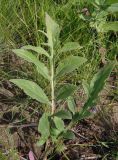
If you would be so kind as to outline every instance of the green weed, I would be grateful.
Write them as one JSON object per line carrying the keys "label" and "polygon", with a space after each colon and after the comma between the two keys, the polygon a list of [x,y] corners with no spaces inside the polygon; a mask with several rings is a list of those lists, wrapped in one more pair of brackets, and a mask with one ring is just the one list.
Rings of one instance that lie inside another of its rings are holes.
{"label": "green weed", "polygon": [[[45,35],[47,39],[46,43],[42,43],[48,48],[46,52],[46,50],[40,46],[35,47],[30,45],[25,46],[20,49],[14,49],[13,52],[20,57],[29,62],[34,64],[39,74],[41,74],[47,81],[50,85],[50,92],[46,95],[43,89],[36,83],[29,80],[23,79],[15,79],[9,80],[12,82],[22,89],[23,89],[26,94],[32,98],[44,104],[44,112],[42,116],[39,121],[38,130],[41,134],[41,136],[38,142],[39,146],[46,143],[45,149],[45,153],[43,159],[46,159],[49,154],[55,149],[58,151],[63,152],[64,148],[64,142],[63,144],[64,139],[74,139],[75,137],[74,133],[71,130],[73,125],[79,121],[87,117],[91,114],[90,110],[95,104],[99,93],[103,88],[106,80],[113,68],[116,62],[112,62],[108,64],[94,76],[90,83],[90,85],[84,82],[84,88],[86,92],[88,98],[79,113],[75,104],[73,95],[78,88],[77,86],[69,83],[64,84],[61,80],[62,77],[64,77],[85,63],[86,63],[87,59],[83,57],[70,55],[58,62],[56,56],[60,53],[69,52],[73,50],[78,50],[82,47],[76,42],[66,42],[62,47],[59,40],[60,30],[59,26],[47,13],[45,18],[46,26],[46,30]],[[47,60],[47,64],[40,61],[32,51],[37,52],[37,53],[45,56]],[[67,102],[68,106],[66,109],[60,109],[61,102]],[[58,148],[59,141],[63,142],[62,143],[63,148]],[[65,122],[68,118],[69,122],[67,125]]]}

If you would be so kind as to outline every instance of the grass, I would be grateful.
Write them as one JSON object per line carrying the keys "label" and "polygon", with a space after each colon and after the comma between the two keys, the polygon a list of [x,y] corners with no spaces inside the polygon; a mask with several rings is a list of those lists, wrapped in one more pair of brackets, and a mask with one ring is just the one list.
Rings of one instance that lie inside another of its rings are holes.
{"label": "grass", "polygon": [[[41,2],[38,0],[30,1],[32,0],[27,0],[23,2],[22,0],[10,0],[9,2],[6,0],[0,0],[0,17],[1,21],[0,26],[0,57],[2,64],[0,71],[0,75],[1,85],[3,88],[3,82],[8,80],[12,78],[24,78],[33,80],[42,85],[45,90],[48,90],[48,86],[46,81],[43,81],[41,76],[37,75],[35,71],[34,66],[20,60],[15,57],[11,51],[11,49],[20,47],[27,44],[38,45],[44,41],[45,41],[45,37],[43,35],[39,30],[45,30],[45,24],[44,17],[46,12],[58,22],[63,30],[60,36],[60,40],[62,43],[70,41],[77,41],[83,48],[70,54],[75,55],[85,56],[88,60],[87,64],[75,72],[75,76],[72,80],[72,75],[67,76],[67,81],[71,81],[74,85],[77,81],[80,86],[83,80],[89,82],[93,76],[104,63],[102,61],[105,57],[105,61],[113,60],[117,57],[118,47],[118,43],[117,32],[110,31],[106,33],[98,33],[95,28],[90,27],[91,22],[97,22],[98,20],[96,17],[97,14],[105,8],[101,7],[97,10],[96,6],[91,3],[91,1],[85,0],[67,0],[60,1],[58,0],[42,0]],[[14,107],[15,105],[23,112],[27,110],[30,112],[28,108],[30,106],[31,110],[33,113],[29,115],[30,118],[37,115],[37,112],[41,112],[40,105],[36,103],[36,108],[30,99],[25,99],[22,102],[22,93],[18,90],[12,92],[16,95],[15,100],[11,100]],[[114,21],[118,19],[118,15],[117,13],[114,15],[109,15],[107,20]],[[57,59],[58,61],[68,55],[68,53],[64,54],[57,55]],[[118,94],[117,89],[112,91],[111,95],[112,93],[117,101]],[[102,48],[107,51],[101,53],[100,50]],[[113,156],[117,156],[117,154],[113,149]],[[82,9],[87,8],[89,14]],[[117,87],[118,82],[117,77],[115,81]],[[117,74],[117,68],[113,71]],[[82,16],[83,16],[87,19],[83,20]],[[20,95],[19,101],[16,100]],[[43,56],[39,57],[44,60]],[[22,118],[19,120],[24,122]],[[106,113],[103,113],[104,118]],[[5,101],[8,101],[7,97]],[[112,138],[114,139],[115,134]],[[108,157],[108,155],[105,156]]]}

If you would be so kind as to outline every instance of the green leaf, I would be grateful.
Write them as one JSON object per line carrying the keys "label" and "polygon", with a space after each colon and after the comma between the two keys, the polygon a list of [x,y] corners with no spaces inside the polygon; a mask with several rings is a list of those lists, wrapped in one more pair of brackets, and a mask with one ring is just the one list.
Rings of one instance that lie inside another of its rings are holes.
{"label": "green leaf", "polygon": [[60,51],[59,49],[59,53],[62,52],[66,52],[78,49],[79,49],[83,48],[77,43],[79,42],[69,42],[65,43],[63,47],[62,47]]}
{"label": "green leaf", "polygon": [[38,63],[38,60],[36,56],[31,53],[31,52],[24,49],[13,49],[12,51],[18,56],[22,58],[27,61],[35,64],[36,63]]}
{"label": "green leaf", "polygon": [[70,56],[68,57],[61,62],[59,64],[56,70],[56,78],[59,77],[60,77],[64,75],[73,71],[78,68],[84,63],[86,62],[86,58],[81,57],[77,56]]}
{"label": "green leaf", "polygon": [[53,135],[53,139],[55,136],[55,138],[62,132],[56,128],[51,128],[51,132],[50,130],[51,134],[52,137]]}
{"label": "green leaf", "polygon": [[96,99],[98,95],[103,88],[105,84],[106,79],[107,79],[111,72],[114,67],[115,63],[116,62],[111,62],[113,63],[110,63],[105,66],[96,74],[95,75],[91,81],[90,85],[90,89],[91,93],[90,91],[90,96],[82,109],[82,114],[84,114],[87,110],[88,109],[92,107],[93,107],[93,103]]}
{"label": "green leaf", "polygon": [[76,113],[73,117],[73,121],[76,122],[85,118],[91,115],[90,108],[92,108],[95,101],[98,96],[98,95],[103,88],[105,84],[106,79],[107,79],[115,65],[115,62],[111,62],[113,63],[110,63],[105,66],[96,74],[95,75],[91,81],[89,88],[89,94],[90,94],[87,101],[82,108],[82,110],[81,111]]}
{"label": "green leaf", "polygon": [[118,21],[113,21],[115,22],[108,22],[102,25],[102,30],[105,32],[112,31],[117,32],[118,30]]}
{"label": "green leaf", "polygon": [[22,89],[23,89],[26,94],[32,98],[35,99],[40,102],[43,103],[50,105],[49,99],[48,98],[40,86],[39,86],[35,83],[31,81],[23,79],[11,79],[10,81],[12,82]]}
{"label": "green leaf", "polygon": [[49,137],[40,137],[39,142],[38,140],[37,144],[39,147],[46,143],[46,142],[48,138]]}
{"label": "green leaf", "polygon": [[73,113],[74,116],[75,112],[76,105],[73,97],[69,97],[67,100],[69,110]]}
{"label": "green leaf", "polygon": [[55,125],[58,130],[63,131],[65,126],[64,127],[64,123],[63,120],[60,118],[55,116],[53,120],[54,120]]}
{"label": "green leaf", "polygon": [[113,12],[118,12],[118,3],[115,3],[113,4],[107,8],[107,11],[110,12],[115,13]]}
{"label": "green leaf", "polygon": [[118,0],[106,0],[105,4],[107,5],[111,5],[118,2]]}
{"label": "green leaf", "polygon": [[74,116],[73,115],[73,120],[72,120],[74,123],[84,119],[90,116],[92,113],[87,110],[83,113],[85,114],[81,114],[80,112],[76,112]]}
{"label": "green leaf", "polygon": [[57,93],[56,99],[58,100],[56,101],[60,100],[64,100],[73,94],[74,92],[77,88],[75,85],[70,84],[66,84],[60,88]]}
{"label": "green leaf", "polygon": [[117,32],[118,30],[118,21],[113,21],[115,22],[107,22],[101,25],[99,29],[100,29],[101,32],[105,32],[112,31]]}
{"label": "green leaf", "polygon": [[37,46],[36,48],[36,46],[29,45],[21,47],[26,50],[32,50],[40,54],[42,54],[48,57],[50,57],[46,50],[44,50],[41,46]]}
{"label": "green leaf", "polygon": [[29,62],[30,62],[36,65],[38,72],[47,79],[50,80],[50,78],[49,73],[47,67],[43,64],[45,63],[40,62],[35,55],[34,56],[31,52],[24,49],[14,49],[13,52],[18,56]]}
{"label": "green leaf", "polygon": [[99,0],[95,0],[95,2],[97,5],[101,5],[101,1]]}
{"label": "green leaf", "polygon": [[68,130],[64,133],[63,132],[63,137],[66,139],[75,139],[75,135],[72,131]]}
{"label": "green leaf", "polygon": [[55,46],[58,42],[59,35],[60,31],[59,26],[46,12],[46,26],[47,30],[48,44],[51,45],[49,46],[53,48],[53,43],[54,45]]}
{"label": "green leaf", "polygon": [[64,119],[72,119],[72,116],[70,112],[69,111],[61,110],[57,112],[52,116],[54,116]]}
{"label": "green leaf", "polygon": [[50,127],[48,118],[48,114],[46,113],[44,113],[40,119],[39,122],[38,126],[38,130],[41,134],[43,138],[47,140],[47,139],[50,135]]}
{"label": "green leaf", "polygon": [[87,97],[88,98],[90,94],[90,88],[89,84],[85,81],[83,81],[82,84],[84,90]]}

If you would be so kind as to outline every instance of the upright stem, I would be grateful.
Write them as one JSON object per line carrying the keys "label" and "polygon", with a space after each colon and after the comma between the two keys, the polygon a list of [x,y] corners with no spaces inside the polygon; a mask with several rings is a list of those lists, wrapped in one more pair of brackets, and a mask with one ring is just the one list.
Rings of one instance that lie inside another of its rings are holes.
{"label": "upright stem", "polygon": [[[51,83],[50,81],[51,85],[51,105],[52,109],[51,114],[54,114],[55,110],[55,101],[54,88],[54,84],[55,86],[54,81],[54,55],[53,46],[51,49],[50,65],[51,71]],[[45,150],[46,152],[49,148],[48,144],[49,146],[49,140],[47,140],[45,148]],[[47,160],[47,153],[46,153],[43,159],[43,160]]]}
{"label": "upright stem", "polygon": [[52,109],[51,114],[54,114],[55,110],[55,99],[54,86],[55,85],[54,82],[54,52],[52,47],[51,49],[51,98],[52,104],[51,105]]}

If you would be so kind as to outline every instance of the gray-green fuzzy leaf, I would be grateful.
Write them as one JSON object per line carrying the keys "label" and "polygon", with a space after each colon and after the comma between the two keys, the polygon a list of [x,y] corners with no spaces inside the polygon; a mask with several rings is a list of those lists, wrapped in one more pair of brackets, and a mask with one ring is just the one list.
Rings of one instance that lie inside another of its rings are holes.
{"label": "gray-green fuzzy leaf", "polygon": [[48,44],[51,45],[49,46],[53,48],[58,42],[59,35],[60,31],[59,26],[46,12],[46,24],[47,32],[48,40]]}
{"label": "gray-green fuzzy leaf", "polygon": [[105,32],[112,31],[117,32],[118,30],[118,21],[113,21],[115,22],[108,22],[104,24],[101,26],[103,31]]}
{"label": "gray-green fuzzy leaf", "polygon": [[56,138],[61,132],[61,131],[56,128],[51,128],[50,133],[52,134],[50,135]]}
{"label": "gray-green fuzzy leaf", "polygon": [[105,32],[112,31],[117,32],[118,30],[118,21],[113,21],[115,22],[102,22],[104,23],[101,22],[98,27],[98,32]]}
{"label": "gray-green fuzzy leaf", "polygon": [[39,147],[46,143],[46,142],[48,138],[49,137],[40,137],[39,142],[38,140],[37,144]]}
{"label": "gray-green fuzzy leaf", "polygon": [[46,50],[41,47],[42,46],[39,46],[35,47],[37,46],[28,45],[26,46],[21,47],[26,50],[32,50],[40,54],[42,54],[48,57],[49,57],[49,55]]}
{"label": "gray-green fuzzy leaf", "polygon": [[70,112],[69,111],[61,110],[57,112],[53,115],[55,116],[63,119],[72,119],[72,116]]}
{"label": "gray-green fuzzy leaf", "polygon": [[56,77],[60,77],[68,73],[69,73],[78,68],[84,63],[86,62],[86,58],[77,56],[70,56],[66,58],[61,62],[60,62],[56,70]]}
{"label": "gray-green fuzzy leaf", "polygon": [[88,98],[90,94],[90,88],[89,84],[85,81],[83,81],[82,84],[84,90],[87,97]]}
{"label": "gray-green fuzzy leaf", "polygon": [[47,67],[43,64],[45,63],[40,62],[35,55],[34,56],[31,52],[24,49],[13,49],[13,52],[18,56],[22,58],[27,61],[32,63],[36,65],[34,66],[36,66],[39,73],[47,79],[50,80],[50,78],[49,73]]}
{"label": "gray-green fuzzy leaf", "polygon": [[59,100],[64,100],[73,94],[77,88],[77,86],[70,84],[66,84],[60,88],[57,93],[56,99]]}
{"label": "gray-green fuzzy leaf", "polygon": [[50,103],[48,98],[40,86],[39,86],[35,83],[31,81],[23,79],[11,79],[10,81],[17,85],[19,88],[23,89],[26,94],[32,98],[37,100],[38,101],[42,103],[44,103],[49,105]]}
{"label": "gray-green fuzzy leaf", "polygon": [[115,3],[113,4],[107,8],[107,11],[112,13],[117,12],[118,12],[118,3]]}
{"label": "gray-green fuzzy leaf", "polygon": [[69,42],[65,43],[63,47],[59,50],[59,54],[61,52],[66,52],[78,49],[79,49],[83,48],[77,43],[79,42]]}
{"label": "gray-green fuzzy leaf", "polygon": [[48,114],[46,113],[44,113],[40,119],[39,122],[38,126],[38,130],[41,134],[43,138],[44,136],[46,140],[50,135],[50,127],[48,118]]}
{"label": "gray-green fuzzy leaf", "polygon": [[58,130],[63,131],[64,129],[64,123],[62,119],[60,118],[55,116],[53,120],[54,120],[55,125]]}
{"label": "gray-green fuzzy leaf", "polygon": [[105,66],[96,74],[95,75],[91,81],[90,86],[90,95],[82,110],[82,115],[85,111],[86,112],[87,109],[92,107],[93,103],[97,97],[100,92],[103,88],[105,84],[106,79],[107,79],[111,72],[115,64],[115,62],[111,62],[113,63],[110,63]]}
{"label": "gray-green fuzzy leaf", "polygon": [[91,111],[90,113],[87,109],[85,112],[84,110],[84,114],[79,113],[81,112],[76,112],[75,115],[74,115],[72,120],[74,123],[86,118],[90,116],[91,115]]}
{"label": "gray-green fuzzy leaf", "polygon": [[74,99],[71,95],[70,97],[68,97],[67,101],[69,110],[74,114],[75,114],[75,110],[76,106]]}
{"label": "gray-green fuzzy leaf", "polygon": [[72,131],[68,130],[64,133],[63,132],[63,137],[67,139],[74,139],[75,137],[75,135]]}

